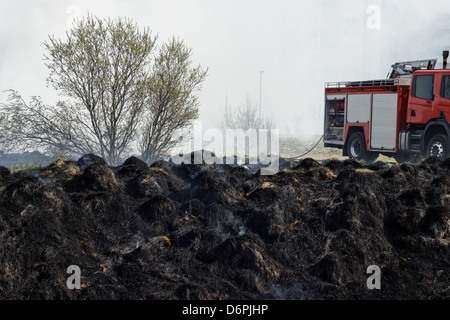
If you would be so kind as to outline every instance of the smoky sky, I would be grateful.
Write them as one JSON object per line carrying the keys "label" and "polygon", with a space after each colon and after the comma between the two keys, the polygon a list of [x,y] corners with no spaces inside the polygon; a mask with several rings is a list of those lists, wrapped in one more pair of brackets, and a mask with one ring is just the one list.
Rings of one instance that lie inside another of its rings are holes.
{"label": "smoky sky", "polygon": [[[441,52],[450,48],[450,7],[447,0],[313,0],[309,1],[285,0],[138,0],[44,1],[2,0],[0,4],[1,49],[0,62],[0,90],[16,89],[27,101],[31,95],[41,96],[46,103],[53,104],[58,98],[53,89],[46,86],[47,69],[42,58],[45,53],[43,42],[52,34],[62,39],[73,18],[80,18],[90,13],[102,18],[129,17],[141,27],[149,27],[158,38],[159,46],[171,36],[181,38],[193,51],[193,62],[209,68],[209,73],[199,94],[200,114],[204,129],[218,126],[226,101],[232,106],[243,105],[248,97],[256,104],[261,103],[263,115],[274,120],[281,133],[302,136],[321,133],[323,126],[323,92],[325,82],[332,81],[379,79],[385,78],[393,62],[437,58],[442,65]],[[1,91],[0,102],[6,102],[6,93]]]}

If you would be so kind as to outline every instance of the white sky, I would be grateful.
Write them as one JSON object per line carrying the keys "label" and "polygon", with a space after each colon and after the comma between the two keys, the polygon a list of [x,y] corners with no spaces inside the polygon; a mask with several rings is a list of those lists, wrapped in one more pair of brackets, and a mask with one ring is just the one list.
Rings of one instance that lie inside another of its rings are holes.
{"label": "white sky", "polygon": [[[260,87],[260,71],[264,70],[262,77],[262,110],[264,115],[273,118],[281,132],[301,137],[308,133],[321,133],[323,126],[323,90],[325,82],[385,78],[392,62],[432,58],[440,58],[443,50],[450,50],[450,8],[448,0],[294,0],[79,0],[37,0],[0,0],[0,90],[17,89],[27,101],[31,95],[40,95],[47,104],[54,103],[56,96],[51,88],[47,88],[45,80],[48,73],[43,61],[44,49],[43,43],[51,33],[62,38],[72,18],[85,16],[88,12],[102,18],[129,17],[141,27],[148,27],[159,36],[159,45],[173,35],[183,40],[193,50],[195,63],[209,68],[209,74],[199,95],[201,105],[200,114],[204,129],[218,125],[226,98],[232,106],[243,104],[248,95],[255,103],[259,103]],[[0,102],[6,102],[6,93],[0,92]]]}

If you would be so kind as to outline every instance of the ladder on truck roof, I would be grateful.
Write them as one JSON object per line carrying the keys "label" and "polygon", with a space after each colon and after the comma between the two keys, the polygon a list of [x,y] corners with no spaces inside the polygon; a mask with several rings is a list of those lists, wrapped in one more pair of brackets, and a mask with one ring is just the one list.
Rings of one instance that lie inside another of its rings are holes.
{"label": "ladder on truck roof", "polygon": [[418,70],[434,70],[436,66],[437,59],[427,59],[423,60],[410,61],[402,62],[398,62],[392,65],[390,71],[386,77],[390,79],[397,78],[411,78],[413,73]]}
{"label": "ladder on truck roof", "polygon": [[355,81],[333,82],[327,82],[325,85],[326,88],[331,88],[354,87],[359,87],[376,86],[399,85],[410,85],[410,79],[408,78],[397,78],[393,79],[371,80],[359,81]]}
{"label": "ladder on truck roof", "polygon": [[330,82],[326,83],[326,88],[358,87],[378,86],[397,85],[410,85],[410,80],[414,72],[418,70],[434,70],[438,59],[424,59],[426,60],[421,60],[401,62],[394,63],[391,67],[391,69],[387,76],[387,79],[377,80],[355,81],[334,82]]}

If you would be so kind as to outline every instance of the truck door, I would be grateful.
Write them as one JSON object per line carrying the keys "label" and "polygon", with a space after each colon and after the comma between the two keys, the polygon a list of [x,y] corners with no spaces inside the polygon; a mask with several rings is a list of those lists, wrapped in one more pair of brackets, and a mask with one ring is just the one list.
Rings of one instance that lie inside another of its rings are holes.
{"label": "truck door", "polygon": [[398,97],[397,93],[390,94],[386,94],[373,94],[372,101],[371,133],[370,148],[373,149],[379,149],[392,152],[396,150],[397,134],[397,124],[398,102]]}
{"label": "truck door", "polygon": [[438,113],[438,117],[440,117],[440,113],[443,112],[446,120],[450,122],[450,75],[443,75],[442,78],[440,92],[440,97],[439,97],[437,102],[439,107]]}
{"label": "truck door", "polygon": [[419,74],[414,76],[411,91],[411,97],[408,109],[408,122],[412,124],[426,124],[431,117],[432,113],[432,108],[434,97],[434,74]]}

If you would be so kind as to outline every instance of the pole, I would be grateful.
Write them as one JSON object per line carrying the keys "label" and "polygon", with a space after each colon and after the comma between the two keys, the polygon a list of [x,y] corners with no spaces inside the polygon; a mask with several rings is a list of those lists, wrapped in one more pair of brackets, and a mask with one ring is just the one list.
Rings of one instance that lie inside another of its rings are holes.
{"label": "pole", "polygon": [[449,56],[449,51],[443,51],[443,68],[444,70],[447,69],[447,60]]}
{"label": "pole", "polygon": [[262,98],[261,100],[262,96],[262,73],[265,71],[260,71],[260,98],[259,105],[260,103],[259,110],[259,117],[261,120],[261,116],[262,102]]}

